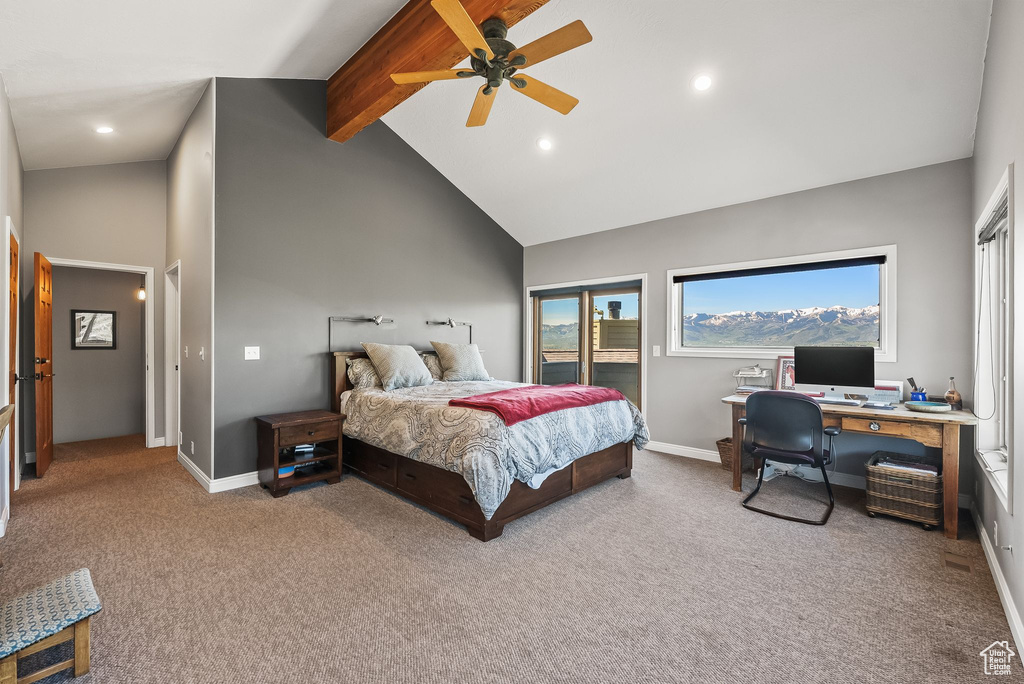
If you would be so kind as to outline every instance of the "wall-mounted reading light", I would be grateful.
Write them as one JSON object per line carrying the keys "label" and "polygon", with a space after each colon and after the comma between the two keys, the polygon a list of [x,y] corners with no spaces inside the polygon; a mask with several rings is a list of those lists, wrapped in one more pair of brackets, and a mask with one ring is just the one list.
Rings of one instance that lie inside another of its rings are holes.
{"label": "wall-mounted reading light", "polygon": [[450,317],[444,321],[426,321],[426,325],[447,326],[452,328],[459,327],[469,327],[469,343],[472,344],[473,332],[471,323],[462,321],[456,321]]}
{"label": "wall-mounted reading light", "polygon": [[386,318],[381,315],[366,317],[357,317],[337,316],[329,317],[329,335],[328,350],[333,352],[333,322],[339,322],[368,323],[372,323],[377,326],[394,323],[394,319]]}

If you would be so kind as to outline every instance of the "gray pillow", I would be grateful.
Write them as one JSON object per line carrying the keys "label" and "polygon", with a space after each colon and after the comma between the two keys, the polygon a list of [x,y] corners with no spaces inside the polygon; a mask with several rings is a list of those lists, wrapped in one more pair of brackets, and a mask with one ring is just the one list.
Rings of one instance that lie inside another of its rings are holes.
{"label": "gray pillow", "polygon": [[424,353],[420,355],[435,381],[439,381],[443,379],[443,369],[441,366],[439,358],[436,354]]}
{"label": "gray pillow", "polygon": [[351,358],[347,360],[348,368],[347,373],[353,388],[358,389],[366,388],[381,387],[382,383],[371,361],[365,358]]}
{"label": "gray pillow", "polygon": [[437,342],[430,342],[437,354],[444,372],[442,379],[446,381],[463,381],[494,380],[489,375],[485,367],[477,345],[473,344],[456,344]]}
{"label": "gray pillow", "polygon": [[414,348],[407,345],[389,345],[373,343],[363,343],[363,348],[367,353],[382,382],[383,388],[387,391],[401,388],[428,385],[433,382],[430,372]]}

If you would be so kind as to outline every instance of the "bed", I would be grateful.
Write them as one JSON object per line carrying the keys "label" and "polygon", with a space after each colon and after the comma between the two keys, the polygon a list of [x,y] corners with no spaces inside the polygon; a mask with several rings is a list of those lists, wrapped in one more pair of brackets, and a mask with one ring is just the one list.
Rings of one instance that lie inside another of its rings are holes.
{"label": "bed", "polygon": [[630,478],[634,445],[641,449],[647,440],[647,429],[637,409],[625,401],[557,411],[507,427],[497,415],[471,409],[446,406],[450,398],[472,396],[520,384],[500,382],[437,382],[432,385],[385,392],[382,388],[353,390],[346,371],[349,359],[366,357],[365,352],[332,352],[331,361],[332,410],[346,415],[343,433],[343,460],[345,468],[368,480],[466,526],[471,535],[486,542],[500,535],[507,523],[613,477]]}

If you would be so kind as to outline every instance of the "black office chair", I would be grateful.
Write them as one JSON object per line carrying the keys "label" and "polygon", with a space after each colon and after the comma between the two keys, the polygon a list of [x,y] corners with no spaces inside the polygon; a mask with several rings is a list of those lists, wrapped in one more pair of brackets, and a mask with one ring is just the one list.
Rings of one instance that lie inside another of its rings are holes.
{"label": "black office chair", "polygon": [[[749,396],[746,402],[746,417],[739,420],[745,427],[743,451],[760,461],[757,486],[741,503],[747,509],[782,519],[814,525],[825,525],[834,507],[834,497],[824,465],[832,463],[834,437],[841,433],[838,427],[823,428],[823,419],[820,406],[814,399],[798,393],[781,391],[760,391]],[[768,461],[797,465],[808,465],[821,470],[829,499],[828,509],[821,520],[797,518],[757,508],[748,504],[758,493],[763,482],[765,467]],[[823,435],[828,437],[828,449],[823,449]]]}

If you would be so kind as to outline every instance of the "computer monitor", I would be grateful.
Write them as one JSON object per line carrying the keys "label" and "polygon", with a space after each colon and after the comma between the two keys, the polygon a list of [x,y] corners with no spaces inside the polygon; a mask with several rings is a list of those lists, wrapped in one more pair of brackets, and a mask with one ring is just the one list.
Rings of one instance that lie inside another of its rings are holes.
{"label": "computer monitor", "polygon": [[874,371],[874,348],[866,346],[840,347],[812,346],[797,346],[794,351],[794,375],[795,387],[797,391],[809,393],[824,393],[825,400],[842,400],[846,394],[871,395],[874,391],[875,378]]}

